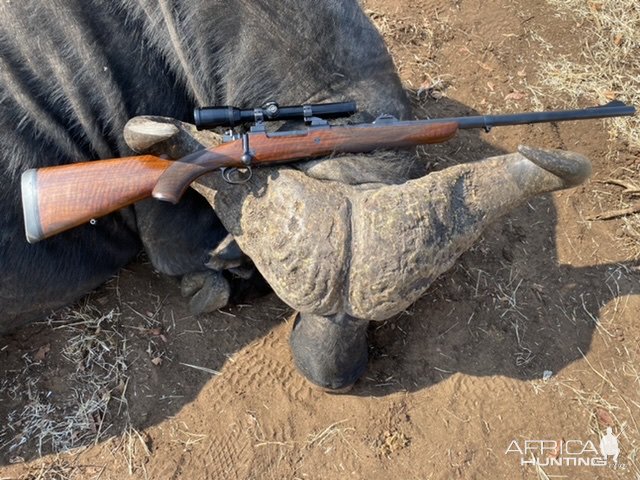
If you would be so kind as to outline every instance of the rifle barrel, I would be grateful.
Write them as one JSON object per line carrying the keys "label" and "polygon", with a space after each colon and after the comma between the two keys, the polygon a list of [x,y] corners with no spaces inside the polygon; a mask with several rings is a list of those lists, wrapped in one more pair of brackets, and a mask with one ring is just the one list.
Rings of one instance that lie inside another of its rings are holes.
{"label": "rifle barrel", "polygon": [[[458,117],[446,119],[446,121],[458,123],[460,129],[468,129],[481,128],[488,130],[493,127],[515,125],[565,121],[588,119],[593,119],[624,116],[633,116],[635,113],[635,108],[627,105],[619,101],[613,101],[606,105],[584,109],[538,112],[498,115],[491,115],[464,117]],[[436,123],[439,120],[433,120],[432,122]]]}

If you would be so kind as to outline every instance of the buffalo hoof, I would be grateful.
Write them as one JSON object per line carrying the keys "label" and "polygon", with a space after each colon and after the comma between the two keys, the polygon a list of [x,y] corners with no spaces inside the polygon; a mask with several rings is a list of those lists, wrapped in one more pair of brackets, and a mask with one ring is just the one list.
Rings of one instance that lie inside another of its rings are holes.
{"label": "buffalo hoof", "polygon": [[227,305],[230,297],[230,287],[228,282],[224,277],[221,272],[211,270],[211,271],[196,272],[184,275],[181,281],[181,292],[184,297],[192,297],[189,301],[190,311],[194,314],[206,313],[214,311]]}
{"label": "buffalo hoof", "polygon": [[312,383],[328,391],[339,393],[347,391],[365,372],[368,360],[367,329],[368,321],[356,319],[346,314],[325,317],[317,315],[301,313],[294,324],[290,339],[290,344],[296,366],[303,375]]}

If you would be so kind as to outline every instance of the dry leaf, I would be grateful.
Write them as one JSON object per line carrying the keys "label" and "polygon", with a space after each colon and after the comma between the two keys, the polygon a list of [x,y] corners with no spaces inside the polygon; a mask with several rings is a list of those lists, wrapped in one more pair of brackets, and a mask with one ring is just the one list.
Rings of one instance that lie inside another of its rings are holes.
{"label": "dry leaf", "polygon": [[156,366],[160,366],[162,363],[162,358],[160,357],[156,357],[151,360],[151,362]]}
{"label": "dry leaf", "polygon": [[503,98],[506,100],[514,100],[516,101],[521,100],[527,97],[527,94],[523,92],[518,91],[514,91]]}
{"label": "dry leaf", "polygon": [[612,427],[616,424],[615,423],[611,414],[606,410],[602,408],[598,408],[596,412],[597,418],[601,426],[607,426]]}
{"label": "dry leaf", "polygon": [[35,354],[33,359],[37,362],[43,362],[50,351],[50,344],[48,343],[39,348]]}

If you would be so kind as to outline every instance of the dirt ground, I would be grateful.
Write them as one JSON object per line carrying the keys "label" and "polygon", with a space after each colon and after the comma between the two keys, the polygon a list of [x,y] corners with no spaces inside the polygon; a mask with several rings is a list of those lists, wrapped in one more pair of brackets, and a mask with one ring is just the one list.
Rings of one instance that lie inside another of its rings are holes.
{"label": "dirt ground", "polygon": [[[447,144],[421,149],[421,156],[433,170],[515,149],[518,144],[575,150],[593,159],[594,175],[585,186],[532,200],[488,229],[482,240],[431,287],[421,300],[397,318],[370,326],[370,369],[349,394],[331,395],[312,388],[295,370],[288,347],[292,311],[273,295],[208,315],[190,316],[173,280],[159,275],[142,259],[70,310],[55,315],[50,323],[30,327],[0,341],[0,479],[100,479],[133,478],[168,479],[276,479],[391,478],[422,479],[531,478],[640,479],[640,269],[640,239],[629,234],[624,218],[591,222],[591,216],[621,207],[623,189],[609,179],[633,179],[640,184],[640,159],[622,140],[610,140],[605,122],[589,122],[496,129],[491,134],[466,132]],[[447,116],[483,112],[516,111],[563,106],[562,97],[539,89],[539,64],[554,55],[578,56],[584,45],[582,26],[541,0],[365,0],[365,7],[384,35],[420,115]],[[620,453],[617,466],[534,466],[521,461],[594,457],[588,443],[597,447],[608,426],[619,437]],[[568,452],[530,450],[520,454],[526,440],[573,441]],[[54,453],[69,444],[77,447],[66,453]],[[64,317],[72,326],[57,323]]]}

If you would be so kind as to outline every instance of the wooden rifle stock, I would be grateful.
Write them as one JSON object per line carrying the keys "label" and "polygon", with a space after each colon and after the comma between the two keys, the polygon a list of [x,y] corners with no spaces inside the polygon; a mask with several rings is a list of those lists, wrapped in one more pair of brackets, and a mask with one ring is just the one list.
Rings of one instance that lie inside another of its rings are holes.
{"label": "wooden rifle stock", "polygon": [[[157,194],[158,198],[176,203],[193,180],[206,173],[222,168],[242,168],[244,149],[242,140],[237,140],[195,152],[177,161],[172,161],[149,155],[86,162],[28,170],[23,173],[21,183],[26,238],[31,244],[107,214],[151,196],[161,177],[166,181],[160,185],[160,192],[169,191],[168,195]],[[389,132],[381,127],[372,132],[363,127],[358,130],[359,136],[346,131],[357,127],[329,128],[281,134],[251,134],[252,166],[266,165],[347,152],[368,152],[376,149],[405,147],[428,143],[439,143],[451,138],[457,132],[457,123],[441,123],[428,126],[414,126]],[[164,173],[170,170],[170,174],[165,177]]]}
{"label": "wooden rifle stock", "polygon": [[145,155],[115,159],[102,160],[27,170],[22,174],[21,183],[23,208],[26,237],[29,242],[33,243],[117,210],[149,196],[161,174],[170,166],[172,162],[155,156]]}

